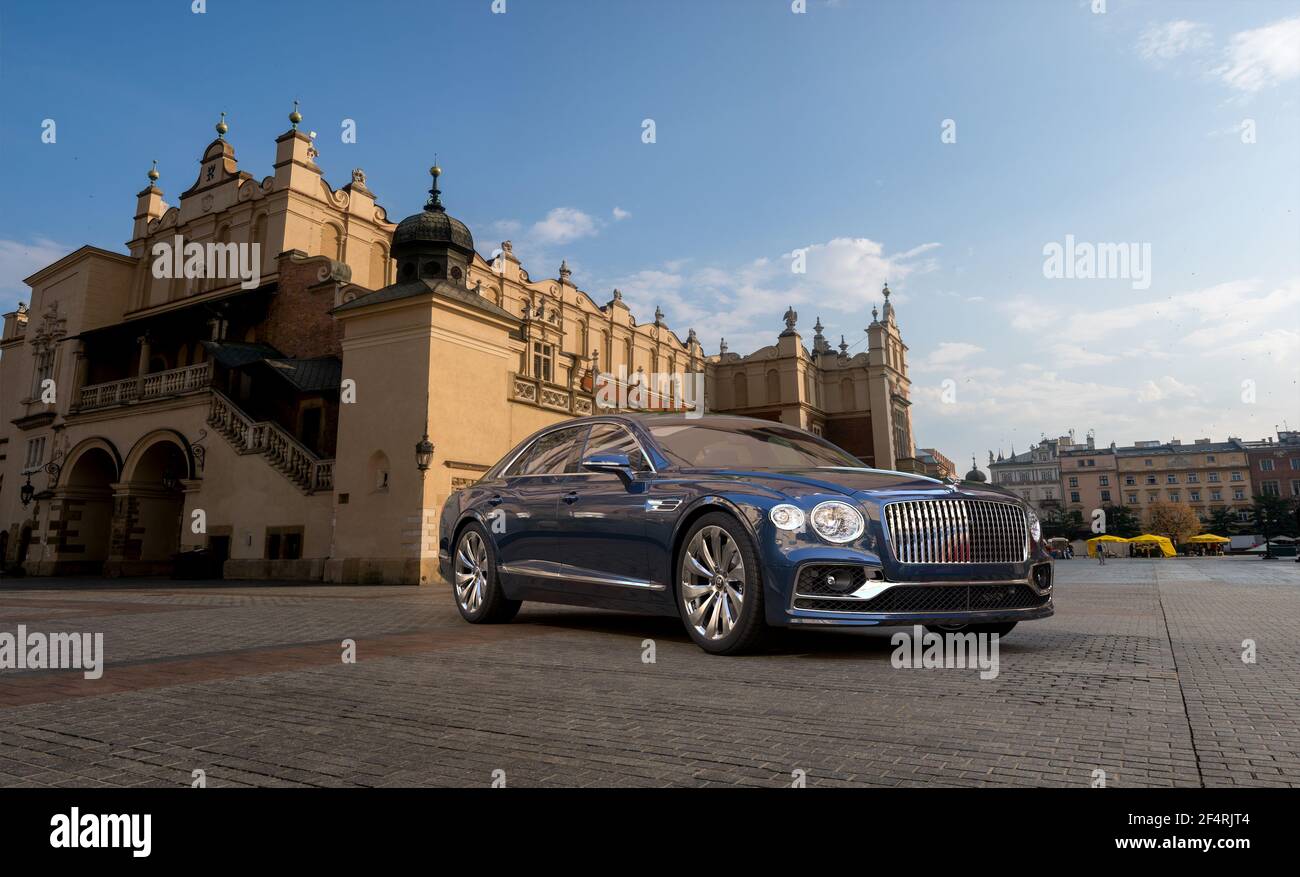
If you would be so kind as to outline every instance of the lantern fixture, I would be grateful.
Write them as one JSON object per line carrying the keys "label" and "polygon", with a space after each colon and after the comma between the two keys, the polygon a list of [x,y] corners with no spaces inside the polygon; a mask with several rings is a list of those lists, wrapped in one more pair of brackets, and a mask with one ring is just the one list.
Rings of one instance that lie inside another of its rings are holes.
{"label": "lantern fixture", "polygon": [[430,441],[426,430],[421,440],[415,447],[417,467],[420,472],[426,472],[430,467],[436,446]]}
{"label": "lantern fixture", "polygon": [[35,494],[35,489],[28,474],[27,479],[20,489],[20,500],[23,507],[25,508],[30,505]]}

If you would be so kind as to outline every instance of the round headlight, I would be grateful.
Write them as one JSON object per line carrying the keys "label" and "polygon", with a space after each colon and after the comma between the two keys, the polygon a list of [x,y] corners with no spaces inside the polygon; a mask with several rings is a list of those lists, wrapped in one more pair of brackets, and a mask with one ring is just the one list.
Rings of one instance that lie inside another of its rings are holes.
{"label": "round headlight", "polygon": [[1031,508],[1027,512],[1027,517],[1030,533],[1034,541],[1041,541],[1042,532],[1041,523],[1038,517]]}
{"label": "round headlight", "polygon": [[820,536],[830,542],[843,543],[854,540],[862,534],[865,524],[862,514],[854,507],[846,503],[838,501],[829,501],[820,504],[813,509],[810,518],[814,531]]}
{"label": "round headlight", "polygon": [[774,525],[779,529],[793,531],[801,529],[805,522],[804,512],[796,506],[788,504],[780,504],[773,507],[769,512],[769,516]]}

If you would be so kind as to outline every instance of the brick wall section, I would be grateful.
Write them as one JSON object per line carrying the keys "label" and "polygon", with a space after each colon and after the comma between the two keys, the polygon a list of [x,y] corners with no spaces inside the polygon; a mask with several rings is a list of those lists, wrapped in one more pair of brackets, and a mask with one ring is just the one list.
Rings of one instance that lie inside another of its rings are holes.
{"label": "brick wall section", "polygon": [[308,257],[297,251],[280,254],[278,289],[271,299],[266,319],[259,330],[259,340],[273,346],[289,357],[306,358],[329,355],[341,356],[342,329],[329,313],[334,306],[337,287],[346,281],[347,267],[324,257]]}

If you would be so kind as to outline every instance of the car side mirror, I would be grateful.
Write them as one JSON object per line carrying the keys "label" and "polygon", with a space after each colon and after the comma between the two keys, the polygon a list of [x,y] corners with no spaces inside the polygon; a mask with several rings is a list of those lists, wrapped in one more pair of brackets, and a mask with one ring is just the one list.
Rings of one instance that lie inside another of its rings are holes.
{"label": "car side mirror", "polygon": [[626,483],[630,483],[633,474],[633,470],[627,454],[594,454],[582,460],[582,468],[594,472],[601,472],[617,474]]}

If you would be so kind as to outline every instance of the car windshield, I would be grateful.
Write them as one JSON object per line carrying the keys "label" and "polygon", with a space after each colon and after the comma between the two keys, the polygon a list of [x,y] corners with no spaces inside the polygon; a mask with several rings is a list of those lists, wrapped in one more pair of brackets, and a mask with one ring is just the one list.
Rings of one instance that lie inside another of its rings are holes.
{"label": "car windshield", "polygon": [[835,446],[807,433],[777,425],[767,426],[746,425],[741,427],[694,423],[650,426],[649,430],[663,451],[676,465],[688,468],[792,469],[814,467],[863,467],[861,462]]}

